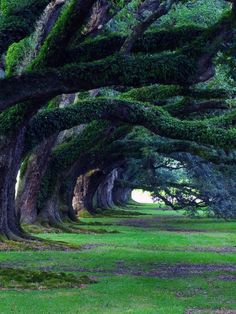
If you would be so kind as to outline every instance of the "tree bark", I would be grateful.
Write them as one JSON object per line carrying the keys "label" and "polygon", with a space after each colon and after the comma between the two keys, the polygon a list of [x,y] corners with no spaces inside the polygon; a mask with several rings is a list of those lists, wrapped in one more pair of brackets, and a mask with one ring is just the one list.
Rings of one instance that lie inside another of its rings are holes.
{"label": "tree bark", "polygon": [[12,240],[17,240],[27,237],[21,228],[19,222],[19,218],[16,213],[15,206],[15,190],[17,174],[19,169],[23,146],[25,130],[23,127],[17,136],[2,137],[0,140],[1,155],[0,156],[0,171],[1,175],[0,180],[0,233],[2,236]]}
{"label": "tree bark", "polygon": [[155,5],[153,7],[153,3],[146,1],[140,6],[140,11],[142,11],[142,5],[146,3],[147,8],[145,9],[149,9],[152,13],[146,18],[141,22],[136,25],[133,29],[131,34],[125,41],[120,51],[122,54],[126,55],[130,54],[131,51],[134,44],[155,21],[164,15],[168,13],[172,6],[175,1],[173,0],[167,0],[167,1],[159,5],[157,0]]}
{"label": "tree bark", "polygon": [[81,175],[77,180],[76,185],[74,189],[73,198],[72,202],[74,210],[78,213],[80,211],[85,209],[84,202],[86,195],[88,191],[89,182],[92,175],[85,174],[87,175]]}
{"label": "tree bark", "polygon": [[116,206],[125,206],[130,199],[131,197],[131,193],[132,189],[128,188],[118,187],[120,186],[115,185],[113,191],[113,201]]}
{"label": "tree bark", "polygon": [[19,187],[17,195],[16,204],[17,212],[19,213],[21,222],[31,224],[35,222],[37,218],[37,207],[36,207],[38,192],[39,192],[41,180],[46,170],[48,165],[49,157],[51,150],[54,145],[57,138],[57,135],[51,137],[38,146],[34,153],[30,157],[28,163],[26,172],[20,180]]}
{"label": "tree bark", "polygon": [[60,212],[60,183],[58,180],[52,194],[46,201],[43,207],[40,211],[38,215],[37,220],[39,223],[48,225],[53,227],[57,227],[63,225],[62,216]]}
{"label": "tree bark", "polygon": [[77,180],[77,176],[70,177],[70,175],[67,179],[67,177],[63,178],[60,179],[61,183],[60,194],[60,211],[62,214],[63,219],[71,220],[73,222],[77,222],[78,220],[77,216],[77,212],[73,206],[73,202],[74,192]]}
{"label": "tree bark", "polygon": [[112,193],[114,185],[116,179],[118,174],[117,169],[114,169],[109,173],[105,179],[99,186],[97,190],[96,195],[97,207],[103,209],[110,209],[110,208],[114,207],[114,205]]}
{"label": "tree bark", "polygon": [[[67,131],[59,133],[57,132],[53,135],[47,139],[42,142],[35,150],[31,155],[28,161],[26,172],[20,180],[17,196],[16,202],[16,206],[21,218],[21,222],[27,223],[31,224],[35,222],[37,218],[37,198],[40,188],[42,178],[45,173],[48,166],[52,149],[58,142],[63,141],[63,137],[66,135]],[[68,95],[62,95],[59,104],[59,108],[63,108],[70,104],[74,102],[75,96],[73,93]]]}
{"label": "tree bark", "polygon": [[94,196],[97,190],[99,185],[106,176],[106,175],[102,170],[101,172],[100,170],[95,172],[90,176],[86,193],[84,197],[84,207],[89,213],[93,214],[96,212],[96,208],[94,205]]}

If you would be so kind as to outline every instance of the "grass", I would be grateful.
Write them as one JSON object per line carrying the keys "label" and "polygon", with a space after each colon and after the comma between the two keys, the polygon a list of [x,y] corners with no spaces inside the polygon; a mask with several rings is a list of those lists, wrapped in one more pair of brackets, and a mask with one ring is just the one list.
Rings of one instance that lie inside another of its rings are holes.
{"label": "grass", "polygon": [[[33,313],[52,314],[56,313],[103,314],[123,313],[146,314],[185,314],[191,309],[193,314],[202,309],[206,313],[215,313],[214,310],[227,309],[236,310],[236,221],[229,222],[207,218],[201,218],[191,219],[183,216],[183,212],[177,212],[155,209],[155,205],[133,205],[118,213],[110,212],[104,218],[100,215],[90,218],[83,218],[79,228],[98,230],[98,233],[83,233],[79,234],[55,233],[40,233],[37,229],[37,236],[52,241],[63,241],[80,250],[32,250],[0,252],[0,287],[4,288],[0,294],[0,314],[17,313]],[[89,280],[81,285],[80,279],[89,277],[96,280],[97,284],[90,284]],[[101,229],[109,232],[99,233]]]}

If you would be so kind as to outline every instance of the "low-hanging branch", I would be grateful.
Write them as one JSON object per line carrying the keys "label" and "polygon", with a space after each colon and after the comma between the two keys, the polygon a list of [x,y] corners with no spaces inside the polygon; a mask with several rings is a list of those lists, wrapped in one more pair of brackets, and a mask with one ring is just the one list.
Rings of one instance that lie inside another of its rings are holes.
{"label": "low-hanging branch", "polygon": [[159,137],[155,137],[147,141],[138,139],[130,140],[125,139],[117,142],[115,144],[118,150],[121,149],[125,152],[131,150],[139,150],[143,148],[147,149],[151,149],[159,154],[166,156],[172,156],[172,155],[176,156],[176,153],[184,152],[189,153],[193,155],[198,156],[206,160],[215,164],[235,164],[236,160],[236,152],[231,150],[228,154],[223,150],[216,150],[211,146],[203,146],[191,141],[179,140],[160,139]]}
{"label": "low-hanging branch", "polygon": [[124,57],[118,54],[114,56],[98,61],[90,63],[73,64],[57,69],[47,69],[40,71],[33,71],[25,73],[20,76],[11,77],[0,81],[0,110],[3,110],[23,101],[34,100],[38,100],[44,98],[51,98],[57,95],[65,93],[70,93],[89,90],[106,86],[140,86],[157,83],[164,84],[169,84],[186,85],[202,81],[200,77],[195,77],[198,70],[195,66],[195,61],[192,59],[180,54],[166,53],[162,55],[144,56],[136,56]]}
{"label": "low-hanging branch", "polygon": [[[141,125],[153,132],[161,136],[176,139],[193,141],[200,144],[211,145],[228,150],[236,148],[236,128],[230,127],[235,121],[235,111],[223,117],[219,117],[197,121],[180,120],[170,115],[163,109],[146,104],[139,103],[135,103],[118,99],[95,99],[97,100],[83,101],[66,108],[46,110],[35,115],[30,124],[28,131],[28,137],[32,139],[32,143],[36,143],[58,131],[70,128],[77,125],[87,123],[91,121],[100,119],[117,120],[136,125]],[[228,129],[224,128],[228,125]]]}
{"label": "low-hanging branch", "polygon": [[9,78],[0,81],[0,110],[3,110],[18,103],[25,101],[51,97],[65,93],[70,93],[94,89],[99,87],[120,85],[131,86],[138,86],[147,85],[153,83],[176,84],[187,84],[190,77],[194,76],[194,67],[191,60],[181,55],[173,55],[167,54],[159,56],[131,56],[127,58],[120,55],[119,54],[102,60],[90,63],[73,64],[57,69],[46,69],[42,71],[33,71],[25,73],[20,76],[16,76]]}

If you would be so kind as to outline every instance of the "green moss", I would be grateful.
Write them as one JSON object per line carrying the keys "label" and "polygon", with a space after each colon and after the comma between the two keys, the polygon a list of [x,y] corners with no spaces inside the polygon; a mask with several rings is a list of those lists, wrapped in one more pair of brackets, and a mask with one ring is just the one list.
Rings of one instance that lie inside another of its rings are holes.
{"label": "green moss", "polygon": [[72,274],[62,272],[56,273],[57,272],[41,271],[34,271],[22,269],[4,268],[0,268],[0,288],[9,289],[41,289],[64,288],[79,288],[81,285],[95,283],[95,281],[86,276],[79,277]]}
{"label": "green moss", "polygon": [[77,0],[72,0],[69,4],[64,6],[61,14],[55,25],[46,39],[41,49],[40,50],[38,55],[29,68],[30,70],[35,69],[41,69],[39,68],[55,65],[57,65],[63,61],[65,56],[65,50],[60,47],[66,47],[68,41],[76,30],[80,29],[81,25],[83,21],[83,15],[79,16],[81,11],[79,6],[79,9]]}
{"label": "green moss", "polygon": [[92,215],[86,210],[82,210],[80,211],[79,212],[79,217],[82,218],[91,218],[94,216]]}
{"label": "green moss", "polygon": [[[209,54],[211,53],[214,55],[222,49],[224,49],[224,45],[229,39],[222,40],[217,38],[223,29],[226,33],[227,31],[229,35],[233,36],[233,31],[236,27],[236,23],[235,18],[231,10],[227,10],[222,16],[217,23],[208,29],[197,39],[193,43],[188,44],[182,49],[182,53],[192,58],[197,58],[201,57],[205,53]],[[211,46],[210,43],[215,43]]]}
{"label": "green moss", "polygon": [[146,86],[138,88],[134,88],[128,91],[121,94],[119,98],[126,99],[132,99],[138,101],[154,103],[158,104],[158,100],[166,100],[173,97],[180,96],[185,96],[194,99],[227,99],[234,98],[235,90],[215,89],[211,89],[187,88],[181,86],[175,85],[160,85],[156,84],[154,85]]}
{"label": "green moss", "polygon": [[3,15],[0,19],[0,53],[4,53],[11,44],[19,41],[30,34],[34,28],[34,24],[50,1],[48,0],[25,0],[21,1],[15,0],[1,0],[1,8]]}
{"label": "green moss", "polygon": [[[175,50],[183,45],[192,41],[197,37],[201,35],[204,29],[198,28],[193,28],[182,28],[174,29],[171,31],[165,31],[149,32],[145,34],[135,44],[132,51],[134,53],[140,52],[147,53],[155,53],[160,52],[166,50]],[[112,33],[113,34],[99,36],[94,39],[88,39],[81,44],[79,39],[78,43],[74,40],[72,47],[69,48],[68,52],[69,62],[84,61],[91,61],[101,59],[118,52],[120,49],[126,37],[116,34]]]}
{"label": "green moss", "polygon": [[160,100],[166,99],[177,96],[181,95],[183,88],[179,86],[171,85],[150,85],[152,86],[147,86],[135,89],[131,89],[131,90],[125,93],[121,94],[120,98],[127,99],[132,99],[137,101],[152,102],[150,103]]}
{"label": "green moss", "polygon": [[[223,116],[212,118],[193,121],[189,120],[181,120],[171,116],[168,112],[161,108],[152,106],[147,103],[143,103],[118,99],[97,98],[96,100],[89,101],[82,101],[72,106],[62,109],[55,109],[52,111],[43,112],[37,117],[36,121],[32,120],[32,126],[30,135],[36,139],[43,138],[46,130],[48,135],[65,128],[70,128],[81,123],[87,123],[96,119],[116,119],[127,122],[134,125],[141,125],[147,128],[151,131],[160,135],[176,139],[195,141],[200,144],[214,145],[226,149],[231,149],[236,146],[235,139],[236,129],[231,127],[235,120],[235,111]],[[51,130],[45,129],[45,122],[53,121],[50,124]]]}
{"label": "green moss", "polygon": [[7,52],[6,59],[6,75],[9,76],[13,75],[17,73],[17,69],[21,63],[24,59],[26,54],[26,52],[30,47],[30,42],[29,38],[25,38],[20,41],[20,42],[12,44],[9,48]]}
{"label": "green moss", "polygon": [[6,134],[10,132],[12,133],[16,131],[20,125],[24,120],[24,119],[26,112],[27,104],[23,104],[19,105],[15,105],[15,106],[8,109],[1,113],[0,114],[0,134]]}

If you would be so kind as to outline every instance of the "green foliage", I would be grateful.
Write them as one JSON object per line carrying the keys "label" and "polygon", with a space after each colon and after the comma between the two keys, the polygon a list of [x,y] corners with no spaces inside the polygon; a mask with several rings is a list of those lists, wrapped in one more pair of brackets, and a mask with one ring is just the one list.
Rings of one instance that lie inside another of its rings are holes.
{"label": "green foliage", "polygon": [[79,157],[81,153],[81,155],[95,146],[98,145],[98,142],[103,140],[103,138],[105,135],[104,133],[107,129],[109,124],[104,121],[96,121],[91,123],[76,137],[71,139],[69,142],[63,143],[55,147],[53,151],[53,160],[52,162],[55,174],[63,171],[72,165]]}
{"label": "green foliage", "polygon": [[0,50],[3,54],[10,44],[18,41],[28,33],[29,29],[29,27],[27,23],[24,19],[18,19],[14,17],[10,16],[11,17],[1,17],[0,20],[0,31],[1,29],[0,36]]}
{"label": "green foliage", "polygon": [[[196,1],[181,1],[176,5],[174,5],[171,11],[167,15],[162,17],[155,23],[153,25],[150,29],[165,29],[172,30],[174,27],[193,26],[207,27],[212,25],[217,22],[223,12],[229,7],[224,1],[218,0],[211,0],[207,1],[203,0]],[[127,7],[122,10],[109,24],[107,28],[110,31],[115,32],[119,32],[125,34],[130,33],[131,30],[139,21],[136,16],[137,8],[140,3],[140,0],[132,0]]]}
{"label": "green foliage", "polygon": [[209,1],[201,0],[196,1],[186,1],[186,3],[180,3],[174,7],[168,15],[162,17],[158,23],[157,21],[157,27],[162,27],[166,29],[172,29],[173,27],[188,26],[186,27],[196,26],[207,27],[211,26],[216,23],[224,12],[229,8],[228,4],[223,1],[219,0],[207,0]]}

